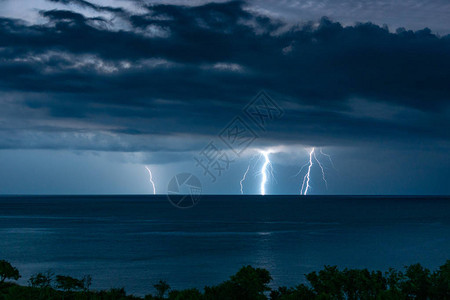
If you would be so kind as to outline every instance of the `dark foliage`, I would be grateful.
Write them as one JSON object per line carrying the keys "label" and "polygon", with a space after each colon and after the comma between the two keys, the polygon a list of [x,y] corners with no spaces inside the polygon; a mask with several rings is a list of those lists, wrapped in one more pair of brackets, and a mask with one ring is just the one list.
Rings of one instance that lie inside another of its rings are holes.
{"label": "dark foliage", "polygon": [[161,280],[156,284],[155,283],[154,287],[157,291],[157,298],[159,299],[163,299],[167,291],[168,292],[170,289],[169,283],[168,285],[167,282],[163,280]]}
{"label": "dark foliage", "polygon": [[36,288],[48,288],[51,286],[52,282],[54,279],[54,275],[52,272],[48,271],[45,273],[39,273],[34,275],[30,277],[29,282],[30,286]]}
{"label": "dark foliage", "polygon": [[161,280],[153,285],[158,294],[139,297],[126,294],[125,288],[96,291],[89,291],[91,276],[86,276],[81,279],[59,275],[54,277],[52,272],[34,274],[29,280],[30,287],[22,286],[9,282],[5,282],[6,279],[17,280],[20,276],[18,270],[9,263],[3,260],[0,264],[0,274],[2,281],[0,288],[0,300],[97,300],[158,300],[162,299],[177,300],[263,300],[268,299],[273,300],[346,299],[350,300],[363,299],[384,299],[389,300],[430,299],[445,300],[450,299],[450,260],[433,272],[418,264],[407,266],[403,272],[392,269],[386,272],[376,271],[370,271],[366,269],[348,269],[340,270],[335,266],[325,266],[323,270],[306,274],[308,285],[301,284],[294,288],[282,287],[271,289],[268,285],[272,278],[267,270],[248,266],[243,267],[226,281],[216,286],[205,287],[203,294],[199,289],[172,290],[167,282]]}
{"label": "dark foliage", "polygon": [[6,279],[18,280],[20,277],[19,271],[8,262],[4,260],[1,260],[0,263],[0,284],[2,284],[4,283]]}
{"label": "dark foliage", "polygon": [[83,288],[83,281],[78,279],[67,276],[58,275],[57,277],[56,275],[56,281],[57,287],[67,292],[70,291],[75,290],[79,290]]}

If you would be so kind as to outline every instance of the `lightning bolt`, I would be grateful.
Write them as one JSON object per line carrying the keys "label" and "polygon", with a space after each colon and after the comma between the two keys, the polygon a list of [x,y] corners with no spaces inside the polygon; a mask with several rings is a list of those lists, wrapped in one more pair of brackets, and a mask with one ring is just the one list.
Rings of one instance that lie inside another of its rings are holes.
{"label": "lightning bolt", "polygon": [[324,169],[320,161],[317,159],[316,154],[314,151],[314,158],[319,166],[321,170],[322,174],[322,178],[325,183],[326,189],[328,189],[328,185],[325,175]]}
{"label": "lightning bolt", "polygon": [[323,152],[321,147],[320,149],[320,153],[325,156],[327,157],[330,162],[331,166],[332,164],[333,169],[337,170],[336,169],[334,165],[333,161],[330,155]]}
{"label": "lightning bolt", "polygon": [[291,177],[297,177],[300,173],[301,175],[301,173],[306,166],[308,166],[309,163],[305,163],[296,174]]}
{"label": "lightning bolt", "polygon": [[[268,178],[267,169],[268,165],[271,169],[271,163],[269,157],[269,153],[271,152],[260,150],[260,154],[264,157],[264,162],[261,169],[262,179],[261,178],[260,193],[261,195],[265,195],[266,193],[265,186]],[[273,176],[272,170],[270,170],[270,174]]]}
{"label": "lightning bolt", "polygon": [[153,193],[155,196],[156,192],[155,183],[154,184],[152,173],[150,169],[146,166],[145,167],[149,174],[149,180],[153,188]]}
{"label": "lightning bolt", "polygon": [[[313,161],[315,161],[321,170],[322,178],[325,184],[325,186],[328,190],[328,184],[325,173],[325,168],[323,164],[319,159],[317,156],[315,147],[312,147],[310,151],[309,152],[309,160],[306,164],[302,166],[299,172],[298,171],[296,175],[293,176],[298,176],[302,171],[305,167],[307,167],[307,171],[303,178],[302,184],[300,192],[301,195],[306,195],[311,187],[310,185],[311,173],[312,167],[314,163]],[[334,169],[334,165],[330,155],[327,154],[323,152],[321,148],[319,148],[319,152],[324,156],[326,156],[329,160]]]}
{"label": "lightning bolt", "polygon": [[314,154],[315,148],[313,147],[311,151],[309,153],[309,163],[307,163],[308,167],[307,173],[305,174],[302,185],[300,193],[304,195],[306,195],[310,186],[309,184],[310,180],[310,176],[311,168],[313,164],[313,160],[312,158]]}
{"label": "lightning bolt", "polygon": [[240,181],[240,189],[242,195],[243,193],[243,183],[245,180],[248,172],[250,168],[250,164],[249,164],[241,180]]}

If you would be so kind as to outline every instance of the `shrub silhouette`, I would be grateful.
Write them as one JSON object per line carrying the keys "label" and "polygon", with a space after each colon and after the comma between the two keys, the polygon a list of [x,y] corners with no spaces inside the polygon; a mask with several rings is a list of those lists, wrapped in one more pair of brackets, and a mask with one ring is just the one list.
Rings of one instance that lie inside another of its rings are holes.
{"label": "shrub silhouette", "polygon": [[164,294],[165,296],[166,292],[170,290],[170,287],[168,283],[167,285],[167,282],[163,280],[160,280],[158,283],[153,285],[155,289],[156,289],[158,294],[157,293],[157,298],[162,299],[164,299]]}
{"label": "shrub silhouette", "polygon": [[4,260],[0,260],[0,284],[2,284],[4,283],[6,279],[18,280],[20,277],[19,271],[8,262]]}
{"label": "shrub silhouette", "polygon": [[445,299],[450,299],[450,260],[448,260],[445,264],[440,267],[437,271],[433,273],[431,277],[432,285],[432,291],[434,299],[442,300]]}
{"label": "shrub silhouette", "polygon": [[270,295],[270,299],[273,300],[306,300],[315,299],[316,295],[315,294],[310,288],[303,284],[301,284],[295,288],[288,288],[284,286],[280,287],[276,290],[271,292]]}
{"label": "shrub silhouette", "polygon": [[66,292],[82,289],[84,285],[83,286],[83,281],[69,276],[56,275],[56,281],[57,287],[61,289]]}
{"label": "shrub silhouette", "polygon": [[419,264],[408,266],[405,274],[406,280],[401,283],[402,293],[411,299],[417,299],[419,300],[424,299],[428,299],[431,291],[431,284],[430,271]]}
{"label": "shrub silhouette", "polygon": [[205,299],[238,299],[242,300],[253,299],[267,299],[263,293],[270,290],[267,284],[271,281],[272,278],[267,270],[258,268],[254,268],[250,266],[245,266],[238,271],[235,275],[231,276],[229,280],[215,287],[205,287]]}
{"label": "shrub silhouette", "polygon": [[203,299],[203,297],[200,291],[199,290],[194,288],[195,289],[188,289],[180,291],[171,291],[169,294],[169,295],[168,299],[173,300],[192,300]]}
{"label": "shrub silhouette", "polygon": [[[182,300],[307,300],[341,299],[384,300],[434,299],[445,300],[450,300],[450,260],[433,272],[418,264],[405,267],[403,272],[391,269],[383,273],[379,271],[370,271],[366,269],[346,269],[340,270],[335,266],[326,266],[318,272],[312,272],[306,275],[307,284],[301,284],[295,287],[281,287],[271,290],[268,285],[272,278],[267,270],[245,266],[227,280],[218,285],[204,288],[203,292],[197,289],[172,290],[167,294],[171,287],[163,280],[154,285],[157,291],[157,295],[147,295],[145,298],[127,295],[124,288],[114,288],[107,291],[89,291],[91,276],[86,276],[81,279],[58,275],[54,281],[52,272],[34,274],[29,280],[30,286],[21,286],[14,283],[4,283],[0,289],[0,300],[58,300],[62,299],[71,300],[153,300],[157,299]],[[0,275],[3,283],[6,279],[19,279],[19,271],[6,261],[0,261]],[[59,290],[52,287],[53,281]]]}
{"label": "shrub silhouette", "polygon": [[90,287],[92,283],[92,277],[89,275],[85,275],[81,281],[82,281],[82,287],[84,292],[89,292]]}
{"label": "shrub silhouette", "polygon": [[30,277],[29,281],[28,281],[31,286],[35,288],[48,288],[51,286],[53,279],[54,275],[52,272],[48,271],[45,273],[40,273],[36,274],[31,277]]}

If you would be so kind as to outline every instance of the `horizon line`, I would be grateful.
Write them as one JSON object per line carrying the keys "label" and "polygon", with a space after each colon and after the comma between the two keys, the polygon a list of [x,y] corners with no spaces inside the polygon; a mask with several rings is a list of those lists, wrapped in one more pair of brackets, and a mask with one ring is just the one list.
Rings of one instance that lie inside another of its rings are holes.
{"label": "horizon line", "polygon": [[[450,197],[450,194],[320,194],[310,195],[288,194],[268,194],[264,195],[258,194],[198,194],[200,197],[205,196],[221,196],[225,197],[227,196],[250,197],[274,197],[278,196],[305,197],[324,197],[328,196],[333,197]],[[150,197],[185,196],[191,194],[0,194],[0,197]]]}

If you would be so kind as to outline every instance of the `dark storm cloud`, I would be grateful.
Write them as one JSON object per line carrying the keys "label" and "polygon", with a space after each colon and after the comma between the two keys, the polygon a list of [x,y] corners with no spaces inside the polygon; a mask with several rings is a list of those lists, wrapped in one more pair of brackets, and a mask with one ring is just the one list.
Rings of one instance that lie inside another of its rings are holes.
{"label": "dark storm cloud", "polygon": [[78,5],[78,6],[92,9],[98,11],[102,11],[113,12],[119,14],[125,14],[125,10],[121,8],[116,7],[106,6],[97,5],[93,3],[87,1],[81,0],[48,0],[51,2],[65,4],[65,5],[72,4]]}
{"label": "dark storm cloud", "polygon": [[441,34],[449,34],[450,25],[448,15],[450,8],[450,2],[446,0],[410,0],[406,1],[386,0],[313,0],[309,1],[289,0],[255,0],[250,2],[253,10],[260,11],[292,21],[317,19],[325,15],[341,22],[346,25],[350,25],[357,21],[360,22],[372,22],[378,24],[386,24],[393,28],[402,27],[406,27],[416,30],[428,27]]}
{"label": "dark storm cloud", "polygon": [[[148,134],[215,134],[261,89],[267,90],[286,110],[286,116],[269,131],[267,137],[284,141],[321,142],[332,140],[334,144],[341,144],[350,139],[426,138],[448,141],[448,102],[450,98],[450,36],[438,37],[426,29],[414,32],[400,28],[394,33],[383,27],[369,23],[344,26],[328,19],[292,26],[275,19],[247,10],[244,2],[211,3],[199,6],[161,5],[146,5],[142,14],[134,14],[121,8],[101,6],[82,0],[52,0],[64,4],[74,4],[97,11],[106,11],[126,24],[126,29],[111,29],[111,21],[102,16],[91,17],[69,10],[47,10],[40,13],[48,22],[40,25],[30,25],[21,20],[0,18],[0,88],[3,92],[33,94],[33,98],[24,96],[18,105],[45,112],[42,118],[57,120],[61,118],[83,120],[87,130],[93,124],[109,126],[109,132],[130,137]],[[384,119],[368,114],[361,116],[353,109],[351,99],[363,99],[371,103],[381,104],[388,114],[392,107],[412,112],[413,117]],[[127,144],[126,149],[139,150],[141,143],[136,148]]]}

